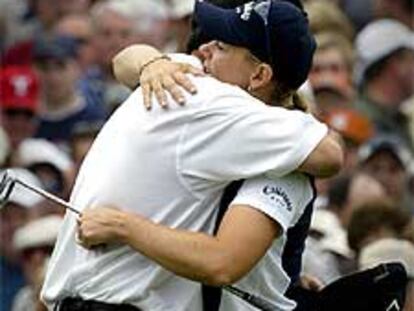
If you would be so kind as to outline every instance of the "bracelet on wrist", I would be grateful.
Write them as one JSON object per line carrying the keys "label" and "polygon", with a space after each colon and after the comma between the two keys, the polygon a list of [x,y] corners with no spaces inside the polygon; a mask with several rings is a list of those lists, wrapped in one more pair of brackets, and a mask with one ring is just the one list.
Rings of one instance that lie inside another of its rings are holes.
{"label": "bracelet on wrist", "polygon": [[168,56],[164,54],[159,56],[158,56],[150,60],[144,64],[142,66],[139,73],[139,76],[140,78],[142,74],[145,69],[150,65],[158,61],[159,60],[165,59],[166,60],[170,60],[172,59]]}

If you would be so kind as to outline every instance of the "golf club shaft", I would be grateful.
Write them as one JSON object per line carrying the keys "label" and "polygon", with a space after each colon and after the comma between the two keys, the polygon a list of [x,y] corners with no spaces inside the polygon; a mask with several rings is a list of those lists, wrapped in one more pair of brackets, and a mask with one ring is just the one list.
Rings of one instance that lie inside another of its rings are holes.
{"label": "golf club shaft", "polygon": [[271,302],[261,297],[254,295],[248,293],[241,290],[236,287],[229,285],[223,287],[223,290],[224,289],[233,294],[244,300],[254,306],[261,310],[266,311],[278,311],[279,309],[278,307]]}
{"label": "golf club shaft", "polygon": [[62,206],[79,215],[81,215],[80,211],[79,211],[73,207],[67,202],[60,198],[44,190],[28,184],[18,179],[15,179],[15,182],[18,183],[24,187],[40,195],[49,200],[53,201],[53,202]]}
{"label": "golf club shaft", "polygon": [[[223,287],[224,289],[240,298],[264,311],[277,311],[278,309],[274,304],[262,298],[245,292],[233,286],[228,285]],[[19,184],[29,190],[34,192],[43,197],[81,216],[81,212],[74,208],[69,203],[62,199],[44,190],[28,184],[16,178],[15,177],[14,182]]]}

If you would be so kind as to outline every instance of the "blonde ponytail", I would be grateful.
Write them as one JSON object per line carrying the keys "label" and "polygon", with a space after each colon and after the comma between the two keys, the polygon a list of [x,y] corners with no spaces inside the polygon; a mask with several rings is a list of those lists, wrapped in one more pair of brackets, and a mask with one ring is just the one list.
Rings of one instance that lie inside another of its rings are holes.
{"label": "blonde ponytail", "polygon": [[308,104],[303,98],[303,97],[298,94],[296,90],[289,89],[280,83],[275,83],[275,87],[272,94],[272,104],[288,109],[293,110],[299,110],[307,113],[311,112],[310,106]]}
{"label": "blonde ponytail", "polygon": [[295,91],[295,92],[292,99],[293,105],[292,109],[296,110],[300,110],[304,112],[309,113],[311,112],[310,105],[306,102],[304,98]]}

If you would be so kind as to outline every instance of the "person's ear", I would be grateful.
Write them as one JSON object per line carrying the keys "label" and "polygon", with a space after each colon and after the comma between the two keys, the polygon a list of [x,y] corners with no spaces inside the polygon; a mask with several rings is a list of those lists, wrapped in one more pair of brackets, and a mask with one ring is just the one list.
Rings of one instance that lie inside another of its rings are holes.
{"label": "person's ear", "polygon": [[249,80],[249,90],[253,91],[258,90],[272,83],[273,73],[271,66],[265,63],[262,63],[258,65],[252,73]]}

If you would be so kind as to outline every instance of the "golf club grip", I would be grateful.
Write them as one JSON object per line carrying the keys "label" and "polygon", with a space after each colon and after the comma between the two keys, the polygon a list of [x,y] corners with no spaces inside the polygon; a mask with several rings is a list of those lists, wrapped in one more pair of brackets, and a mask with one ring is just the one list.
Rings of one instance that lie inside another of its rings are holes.
{"label": "golf club grip", "polygon": [[235,295],[261,310],[266,311],[278,311],[279,309],[278,307],[263,298],[248,293],[237,288],[233,286],[224,286],[223,288],[229,292]]}

